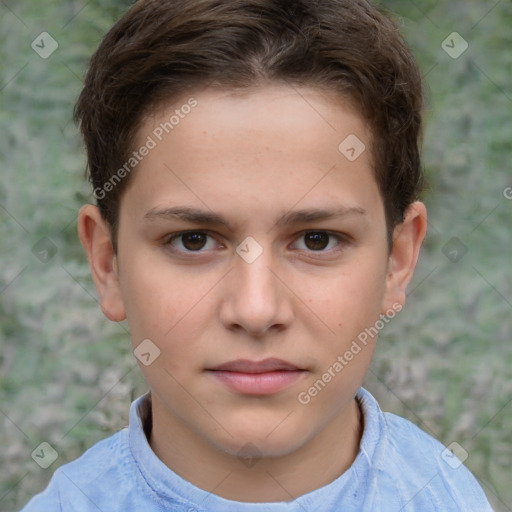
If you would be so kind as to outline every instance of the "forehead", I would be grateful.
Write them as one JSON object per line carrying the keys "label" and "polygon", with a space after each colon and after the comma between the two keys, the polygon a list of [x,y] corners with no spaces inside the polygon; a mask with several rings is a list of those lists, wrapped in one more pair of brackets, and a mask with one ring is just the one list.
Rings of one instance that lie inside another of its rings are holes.
{"label": "forehead", "polygon": [[[338,144],[336,139],[342,139],[356,131],[368,147],[370,143],[370,129],[357,111],[351,100],[329,90],[312,87],[302,87],[285,84],[271,84],[264,86],[229,90],[211,87],[196,91],[167,103],[162,103],[151,111],[137,134],[137,141],[141,143],[148,133],[153,133],[160,142],[183,142],[185,137],[192,143],[204,136],[214,139],[238,137],[237,143],[243,143],[241,136],[249,136],[246,142],[246,154],[266,143],[269,148],[280,144],[282,149],[299,141],[302,150],[324,150],[330,145],[329,156],[337,156]],[[195,149],[204,148],[203,143]]]}
{"label": "forehead", "polygon": [[350,104],[332,93],[313,88],[282,85],[235,91],[208,89],[194,92],[157,109],[144,120],[137,134],[135,148],[151,145],[151,149],[141,160],[126,192],[133,197],[136,189],[137,202],[146,208],[171,207],[177,202],[191,206],[201,203],[203,207],[236,211],[240,209],[267,211],[272,206],[287,211],[295,205],[320,207],[330,202],[340,206],[357,206],[367,209],[372,202],[379,209],[380,198],[372,170],[370,154],[370,132],[365,122]]}

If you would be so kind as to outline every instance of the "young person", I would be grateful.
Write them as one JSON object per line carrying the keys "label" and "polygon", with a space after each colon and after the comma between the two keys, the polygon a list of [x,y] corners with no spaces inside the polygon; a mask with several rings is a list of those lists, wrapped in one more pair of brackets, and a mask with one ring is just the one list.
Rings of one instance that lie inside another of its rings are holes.
{"label": "young person", "polygon": [[112,321],[128,320],[134,352],[151,392],[132,403],[129,427],[89,449],[82,457],[57,469],[47,489],[29,502],[24,511],[280,511],[481,511],[492,510],[476,480],[463,465],[447,463],[445,447],[405,419],[382,413],[374,398],[361,387],[374,350],[379,330],[402,309],[426,230],[426,208],[419,200],[422,183],[419,149],[422,100],[421,75],[394,22],[366,0],[147,0],[137,2],[105,37],[92,60],[76,110],[87,151],[90,176],[97,204],[82,207],[78,226],[104,314]]}

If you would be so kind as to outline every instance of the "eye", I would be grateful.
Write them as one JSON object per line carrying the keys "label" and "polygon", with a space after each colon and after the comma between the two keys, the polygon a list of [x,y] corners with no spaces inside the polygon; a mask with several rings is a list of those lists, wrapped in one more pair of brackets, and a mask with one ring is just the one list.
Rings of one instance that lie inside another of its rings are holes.
{"label": "eye", "polygon": [[339,246],[342,239],[341,235],[337,235],[324,231],[308,231],[301,236],[294,244],[296,249],[307,251],[325,251],[334,249]]}
{"label": "eye", "polygon": [[174,249],[184,252],[198,252],[206,248],[206,250],[215,248],[217,244],[215,240],[208,233],[201,231],[186,231],[173,235],[167,240],[166,245],[170,245]]}

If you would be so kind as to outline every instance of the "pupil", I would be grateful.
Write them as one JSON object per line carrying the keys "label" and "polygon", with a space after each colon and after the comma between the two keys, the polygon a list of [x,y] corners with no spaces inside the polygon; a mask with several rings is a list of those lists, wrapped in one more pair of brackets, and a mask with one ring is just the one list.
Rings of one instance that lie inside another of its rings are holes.
{"label": "pupil", "polygon": [[312,250],[321,250],[328,246],[329,240],[329,235],[325,233],[317,232],[312,233],[305,234],[305,242],[307,247]]}
{"label": "pupil", "polygon": [[206,234],[202,233],[187,233],[182,236],[182,241],[184,246],[189,250],[198,250],[204,247],[206,243],[206,238],[207,240]]}

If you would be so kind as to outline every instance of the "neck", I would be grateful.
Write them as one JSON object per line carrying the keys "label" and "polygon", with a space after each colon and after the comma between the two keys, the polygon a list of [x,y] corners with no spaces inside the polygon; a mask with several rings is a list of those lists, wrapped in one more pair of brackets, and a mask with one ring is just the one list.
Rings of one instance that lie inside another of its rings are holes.
{"label": "neck", "polygon": [[153,402],[152,412],[153,426],[150,437],[150,445],[157,456],[170,468],[181,477],[197,487],[213,493],[226,499],[243,502],[268,502],[289,501],[330,483],[342,474],[351,466],[358,452],[363,429],[363,417],[358,403],[355,398],[339,415],[312,438],[292,452],[278,457],[259,457],[245,459],[225,452],[165,413],[158,401]]}

